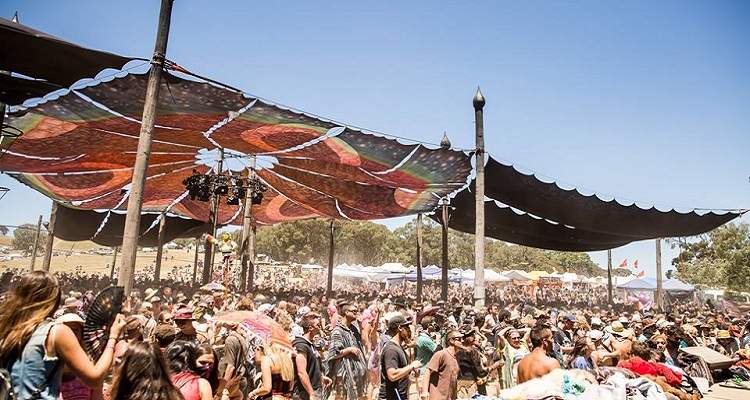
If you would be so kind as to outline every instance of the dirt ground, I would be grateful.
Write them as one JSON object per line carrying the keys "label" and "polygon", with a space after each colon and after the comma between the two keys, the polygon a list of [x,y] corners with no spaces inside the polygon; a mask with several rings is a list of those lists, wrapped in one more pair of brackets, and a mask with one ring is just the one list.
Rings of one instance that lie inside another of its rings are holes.
{"label": "dirt ground", "polygon": [[[80,266],[84,272],[99,273],[109,273],[113,259],[113,255],[86,254],[85,252],[103,247],[90,241],[76,242],[71,242],[55,240],[53,255],[50,268],[52,272],[73,272]],[[166,278],[174,266],[192,265],[194,260],[194,252],[183,249],[165,249],[162,264],[162,277]],[[139,271],[155,262],[156,252],[141,252],[136,255],[136,270]],[[29,268],[31,260],[29,257],[8,261],[0,261],[0,272],[8,268]],[[12,238],[0,236],[0,245],[10,246]],[[43,254],[38,254],[35,263],[38,268],[42,265]],[[199,260],[203,260],[203,253],[199,253]]]}

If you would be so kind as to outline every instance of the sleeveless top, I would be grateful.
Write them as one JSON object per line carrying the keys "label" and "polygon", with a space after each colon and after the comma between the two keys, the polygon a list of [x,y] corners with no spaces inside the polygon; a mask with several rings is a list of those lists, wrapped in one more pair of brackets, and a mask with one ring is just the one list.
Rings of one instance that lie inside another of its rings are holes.
{"label": "sleeveless top", "polygon": [[292,387],[293,383],[292,381],[288,382],[283,380],[280,374],[272,374],[272,387],[271,392],[263,396],[259,396],[258,399],[264,399],[291,398],[292,394]]}
{"label": "sleeveless top", "polygon": [[59,396],[61,382],[62,378],[63,366],[56,354],[47,354],[45,344],[51,328],[57,324],[52,319],[46,319],[33,332],[22,352],[21,357],[12,363],[10,372],[13,388],[18,399],[56,400]]}
{"label": "sleeveless top", "polygon": [[186,371],[170,376],[173,383],[179,390],[185,400],[200,400],[199,376],[189,371]]}

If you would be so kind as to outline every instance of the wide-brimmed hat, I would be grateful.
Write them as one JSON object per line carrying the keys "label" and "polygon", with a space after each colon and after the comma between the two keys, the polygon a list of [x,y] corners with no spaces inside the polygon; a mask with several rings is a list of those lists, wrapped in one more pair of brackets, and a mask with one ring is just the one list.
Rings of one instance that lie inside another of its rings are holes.
{"label": "wide-brimmed hat", "polygon": [[144,300],[147,301],[152,301],[152,298],[157,294],[158,290],[153,288],[147,288],[144,292]]}
{"label": "wide-brimmed hat", "polygon": [[604,334],[602,331],[594,329],[589,332],[588,331],[588,336],[591,340],[596,341],[600,340],[602,339]]}
{"label": "wide-brimmed hat", "polygon": [[84,320],[81,316],[76,313],[69,312],[64,314],[56,319],[56,322],[63,323],[78,323],[83,324]]}
{"label": "wide-brimmed hat", "polygon": [[176,320],[194,320],[193,313],[194,310],[190,307],[186,306],[181,306],[174,311],[174,314],[173,319]]}
{"label": "wide-brimmed hat", "polygon": [[69,297],[65,299],[64,303],[64,307],[67,308],[79,308],[82,306],[82,302],[78,299],[74,297]]}
{"label": "wide-brimmed hat", "polygon": [[727,330],[718,330],[716,334],[716,339],[730,339],[732,338],[729,331]]}
{"label": "wide-brimmed hat", "polygon": [[622,323],[618,321],[613,321],[605,330],[609,333],[616,336],[623,337],[628,337],[632,335],[631,329],[625,329]]}

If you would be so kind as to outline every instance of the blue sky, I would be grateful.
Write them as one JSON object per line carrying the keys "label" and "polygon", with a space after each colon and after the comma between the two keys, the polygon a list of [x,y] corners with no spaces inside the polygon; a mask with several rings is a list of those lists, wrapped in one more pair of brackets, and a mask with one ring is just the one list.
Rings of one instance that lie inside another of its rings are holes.
{"label": "blue sky", "polygon": [[[456,147],[473,147],[473,114],[471,99],[478,84],[488,100],[485,110],[486,147],[493,156],[573,186],[661,207],[750,208],[750,45],[750,1],[642,1],[620,2],[610,1],[438,2],[434,1],[324,2],[176,1],[174,7],[168,57],[191,70],[280,103],[373,130],[436,143],[446,130]],[[0,15],[9,18],[17,10],[23,23],[80,44],[125,55],[149,57],[153,49],[159,1],[131,0],[127,2],[75,1],[2,1]],[[12,225],[35,221],[39,213],[48,213],[50,201],[3,175],[0,184],[13,189],[0,203],[0,223]],[[654,271],[654,244],[651,240],[614,250],[615,264],[626,257]],[[590,253],[604,267],[606,252]],[[665,245],[664,266],[675,255]],[[387,223],[391,227],[405,222],[402,218]]]}

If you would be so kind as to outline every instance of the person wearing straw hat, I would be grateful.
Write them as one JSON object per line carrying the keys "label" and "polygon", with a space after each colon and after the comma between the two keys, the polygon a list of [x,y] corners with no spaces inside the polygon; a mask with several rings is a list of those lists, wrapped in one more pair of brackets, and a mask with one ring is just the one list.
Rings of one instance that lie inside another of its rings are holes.
{"label": "person wearing straw hat", "polygon": [[736,338],[732,337],[728,330],[718,330],[716,334],[716,341],[717,343],[716,350],[724,355],[731,356],[736,353],[739,349],[739,344]]}
{"label": "person wearing straw hat", "polygon": [[623,360],[628,358],[632,347],[632,341],[631,339],[633,334],[631,330],[625,328],[619,320],[615,320],[610,325],[605,328],[605,331],[610,334],[610,338],[607,344],[612,350],[612,352],[618,355],[619,360]]}

